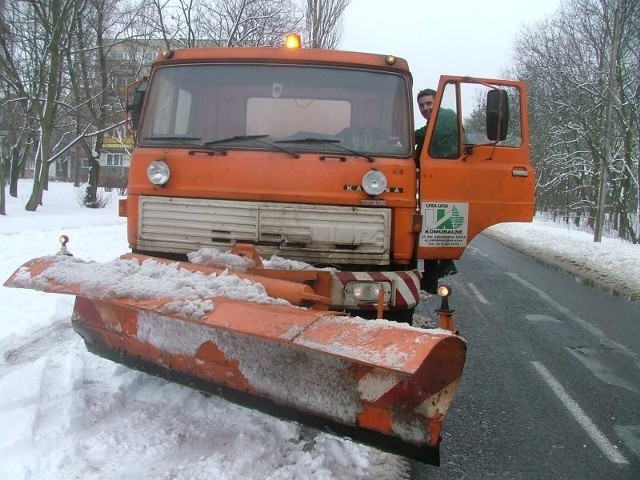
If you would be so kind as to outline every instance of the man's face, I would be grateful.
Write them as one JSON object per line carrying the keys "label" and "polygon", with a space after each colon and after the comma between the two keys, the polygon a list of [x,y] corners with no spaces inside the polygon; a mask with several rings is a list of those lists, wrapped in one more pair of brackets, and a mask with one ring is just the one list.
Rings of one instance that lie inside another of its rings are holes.
{"label": "man's face", "polygon": [[419,109],[423,117],[427,120],[429,120],[434,104],[434,95],[425,95],[417,98]]}

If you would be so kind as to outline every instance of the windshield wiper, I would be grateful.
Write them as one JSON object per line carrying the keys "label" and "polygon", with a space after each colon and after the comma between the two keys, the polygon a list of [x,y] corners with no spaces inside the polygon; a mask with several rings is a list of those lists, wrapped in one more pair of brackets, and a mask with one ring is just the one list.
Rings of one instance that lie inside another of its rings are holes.
{"label": "windshield wiper", "polygon": [[233,136],[211,141],[204,142],[203,145],[212,145],[230,142],[242,141],[251,140],[256,140],[270,136],[268,135],[237,135]]}
{"label": "windshield wiper", "polygon": [[311,137],[298,139],[278,140],[273,143],[293,143],[316,144],[324,144],[334,146],[344,151],[348,152],[352,154],[366,159],[370,162],[374,161],[373,157],[357,151],[350,149],[338,144],[342,141],[335,139],[326,139]]}
{"label": "windshield wiper", "polygon": [[274,148],[278,150],[294,157],[295,158],[299,158],[300,155],[294,152],[284,148],[278,146],[268,142],[263,141],[260,139],[269,137],[269,135],[240,135],[238,136],[234,136],[217,140],[209,141],[203,143],[203,145],[207,146],[225,143],[233,142],[248,141],[252,141]]}
{"label": "windshield wiper", "polygon": [[[151,141],[172,141],[181,140],[191,142],[197,141],[201,141],[201,137],[189,136],[169,135],[164,136],[159,136],[143,137],[144,140]],[[223,149],[211,148],[207,147],[206,152],[208,153],[212,152],[223,155],[227,154]],[[193,154],[196,150],[190,150],[189,154]]]}
{"label": "windshield wiper", "polygon": [[161,136],[157,136],[143,137],[143,140],[179,140],[196,141],[200,141],[201,137],[190,136],[170,135],[165,135],[167,136],[159,135]]}

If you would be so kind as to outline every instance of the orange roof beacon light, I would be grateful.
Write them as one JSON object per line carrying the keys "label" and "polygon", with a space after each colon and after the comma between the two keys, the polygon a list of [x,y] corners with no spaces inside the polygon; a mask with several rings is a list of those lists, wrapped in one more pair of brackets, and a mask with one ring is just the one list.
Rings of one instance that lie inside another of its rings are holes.
{"label": "orange roof beacon light", "polygon": [[294,33],[290,33],[286,35],[285,46],[287,48],[301,48],[301,38],[299,34]]}

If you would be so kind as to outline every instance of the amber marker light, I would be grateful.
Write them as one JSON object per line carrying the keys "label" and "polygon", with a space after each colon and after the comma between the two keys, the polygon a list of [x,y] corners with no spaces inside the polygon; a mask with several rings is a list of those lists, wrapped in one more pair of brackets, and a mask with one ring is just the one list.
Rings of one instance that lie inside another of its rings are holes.
{"label": "amber marker light", "polygon": [[441,305],[439,310],[443,312],[451,312],[449,305],[448,298],[452,293],[450,285],[443,285],[438,286],[437,290],[437,294],[441,299]]}
{"label": "amber marker light", "polygon": [[440,285],[437,290],[438,297],[439,296],[445,298],[450,296],[451,294],[451,287],[447,285]]}
{"label": "amber marker light", "polygon": [[285,47],[288,48],[301,48],[301,36],[295,33],[290,33],[286,35],[285,43]]}
{"label": "amber marker light", "polygon": [[423,218],[421,214],[417,213],[413,215],[412,224],[412,232],[417,234],[421,233],[422,230]]}
{"label": "amber marker light", "polygon": [[441,299],[441,304],[439,309],[435,310],[438,313],[439,317],[440,328],[448,330],[457,335],[460,333],[455,323],[453,317],[455,310],[450,309],[448,299],[452,292],[450,285],[440,285],[437,289],[437,294]]}
{"label": "amber marker light", "polygon": [[168,48],[163,48],[160,53],[163,58],[165,59],[169,59],[173,57],[174,53],[174,52],[172,49]]}
{"label": "amber marker light", "polygon": [[118,213],[119,217],[127,217],[127,206],[126,199],[122,198],[118,200]]}
{"label": "amber marker light", "polygon": [[69,237],[65,235],[61,235],[58,239],[61,245],[60,249],[57,253],[57,255],[69,256],[73,256],[68,250],[66,246],[69,241]]}

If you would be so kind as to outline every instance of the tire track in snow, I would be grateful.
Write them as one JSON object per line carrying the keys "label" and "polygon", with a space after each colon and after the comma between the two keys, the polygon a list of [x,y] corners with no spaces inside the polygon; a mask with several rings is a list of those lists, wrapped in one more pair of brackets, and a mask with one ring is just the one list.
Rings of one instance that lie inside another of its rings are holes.
{"label": "tire track in snow", "polygon": [[59,318],[54,320],[46,326],[38,329],[27,336],[13,336],[0,343],[0,351],[4,351],[0,364],[0,377],[4,376],[6,371],[33,361],[44,356],[53,355],[64,351],[68,348],[68,344],[79,338],[72,329],[69,318]]}
{"label": "tire track in snow", "polygon": [[37,397],[38,407],[32,430],[35,444],[44,446],[59,442],[61,438],[69,437],[73,426],[73,419],[77,414],[73,407],[76,385],[82,385],[82,373],[83,369],[82,360],[79,355],[77,342],[68,341],[65,345],[67,352],[53,352],[45,357],[45,361],[39,381],[39,389]]}

